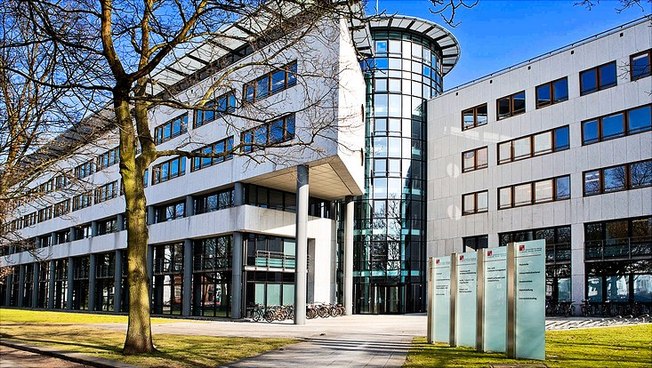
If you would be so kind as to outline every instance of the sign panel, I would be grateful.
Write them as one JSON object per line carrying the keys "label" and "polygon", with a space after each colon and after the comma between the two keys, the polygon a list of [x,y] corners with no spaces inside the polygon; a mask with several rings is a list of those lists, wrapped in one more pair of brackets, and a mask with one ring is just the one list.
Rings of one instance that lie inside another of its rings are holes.
{"label": "sign panel", "polygon": [[484,320],[484,350],[494,352],[506,352],[507,301],[507,247],[498,247],[500,248],[484,249],[484,272],[485,288],[484,301],[485,309],[483,318]]}
{"label": "sign panel", "polygon": [[433,298],[434,320],[435,325],[434,332],[434,341],[449,343],[450,321],[450,275],[451,261],[450,257],[442,257],[440,258],[434,258],[433,262],[434,276],[434,294]]}
{"label": "sign panel", "polygon": [[455,314],[456,318],[456,342],[458,346],[462,346],[475,347],[476,339],[476,317],[477,295],[477,253],[473,251],[457,255],[457,283],[456,310]]}
{"label": "sign panel", "polygon": [[536,240],[515,244],[515,263],[516,291],[515,295],[516,311],[515,341],[516,357],[521,358],[544,360],[545,356],[545,240]]}

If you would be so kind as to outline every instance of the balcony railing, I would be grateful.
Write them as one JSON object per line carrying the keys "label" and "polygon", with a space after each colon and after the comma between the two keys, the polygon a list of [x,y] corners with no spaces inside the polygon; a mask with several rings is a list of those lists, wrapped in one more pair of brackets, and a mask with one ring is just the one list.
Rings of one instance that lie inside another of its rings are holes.
{"label": "balcony railing", "polygon": [[257,250],[255,256],[255,266],[261,267],[278,268],[290,268],[294,269],[296,266],[296,259],[295,255],[287,255],[282,252],[265,251]]}
{"label": "balcony railing", "polygon": [[637,238],[625,238],[604,240],[590,241],[584,243],[585,247],[585,260],[589,261],[598,260],[631,259],[645,258],[652,256],[652,237],[639,237]]}

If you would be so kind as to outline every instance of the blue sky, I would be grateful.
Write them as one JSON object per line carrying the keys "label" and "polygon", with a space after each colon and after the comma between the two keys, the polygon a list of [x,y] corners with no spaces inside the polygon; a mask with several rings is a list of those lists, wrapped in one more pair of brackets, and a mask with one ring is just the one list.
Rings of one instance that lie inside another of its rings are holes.
{"label": "blue sky", "polygon": [[[454,21],[459,23],[454,29],[445,24],[439,15],[430,13],[431,3],[427,0],[379,0],[379,8],[390,14],[396,13],[420,17],[443,25],[454,34],[461,46],[462,56],[455,68],[444,79],[444,88],[448,89],[534,57],[636,19],[651,13],[651,5],[644,0],[645,12],[636,6],[619,13],[616,10],[620,2],[613,0],[603,0],[589,11],[586,8],[574,5],[577,0],[550,0],[528,1],[481,0],[473,9],[460,9]],[[376,0],[369,0],[367,11],[373,14]]]}

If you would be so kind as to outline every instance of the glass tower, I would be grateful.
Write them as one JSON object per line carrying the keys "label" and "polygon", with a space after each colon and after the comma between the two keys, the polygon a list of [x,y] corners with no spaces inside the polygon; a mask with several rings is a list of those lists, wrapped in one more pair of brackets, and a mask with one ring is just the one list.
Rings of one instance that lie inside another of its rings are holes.
{"label": "glass tower", "polygon": [[362,62],[367,88],[366,127],[366,195],[356,198],[354,240],[354,313],[402,313],[421,312],[425,310],[426,248],[426,144],[427,136],[426,101],[442,92],[442,76],[452,67],[458,56],[457,44],[450,34],[437,25],[419,19],[399,16],[372,21],[371,27],[374,56]]}

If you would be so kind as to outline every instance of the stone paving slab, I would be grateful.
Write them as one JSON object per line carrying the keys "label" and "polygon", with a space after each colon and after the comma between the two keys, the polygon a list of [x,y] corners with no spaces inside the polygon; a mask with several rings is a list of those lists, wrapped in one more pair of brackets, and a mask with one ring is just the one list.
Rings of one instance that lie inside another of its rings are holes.
{"label": "stone paving slab", "polygon": [[[67,352],[53,348],[38,346],[33,346],[4,338],[0,341],[0,345],[29,352],[43,356],[61,359],[69,362],[80,363],[77,367],[81,366],[85,366],[101,368],[136,368],[135,366],[124,363],[97,357],[93,357],[78,353]],[[37,367],[42,368],[42,366]]]}
{"label": "stone paving slab", "polygon": [[86,368],[91,366],[70,362],[65,360],[17,349],[2,345],[0,345],[0,368]]}

